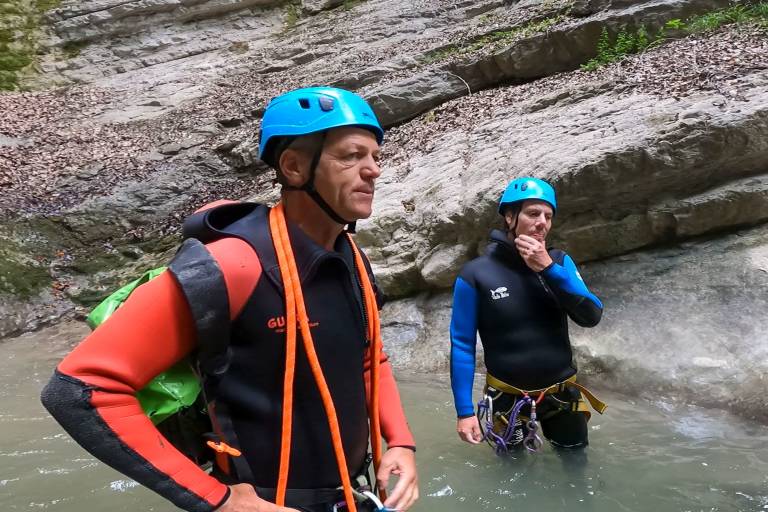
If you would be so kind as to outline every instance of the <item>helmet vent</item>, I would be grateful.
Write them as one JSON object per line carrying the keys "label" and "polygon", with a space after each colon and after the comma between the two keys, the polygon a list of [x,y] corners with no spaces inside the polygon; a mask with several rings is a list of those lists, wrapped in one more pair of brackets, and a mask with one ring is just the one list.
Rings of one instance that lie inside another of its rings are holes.
{"label": "helmet vent", "polygon": [[327,97],[322,95],[319,99],[319,104],[322,111],[327,112],[332,111],[334,108],[334,102],[333,98]]}
{"label": "helmet vent", "polygon": [[300,98],[299,101],[300,106],[304,109],[310,109],[310,103],[308,99],[306,98]]}

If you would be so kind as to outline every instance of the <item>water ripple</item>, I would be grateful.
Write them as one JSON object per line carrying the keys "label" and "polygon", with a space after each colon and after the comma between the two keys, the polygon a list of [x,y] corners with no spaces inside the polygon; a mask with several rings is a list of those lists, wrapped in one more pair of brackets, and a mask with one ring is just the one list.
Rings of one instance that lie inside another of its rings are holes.
{"label": "water ripple", "polygon": [[433,493],[428,494],[428,496],[433,497],[439,497],[450,496],[454,494],[454,492],[450,485],[446,485],[446,486],[439,490]]}

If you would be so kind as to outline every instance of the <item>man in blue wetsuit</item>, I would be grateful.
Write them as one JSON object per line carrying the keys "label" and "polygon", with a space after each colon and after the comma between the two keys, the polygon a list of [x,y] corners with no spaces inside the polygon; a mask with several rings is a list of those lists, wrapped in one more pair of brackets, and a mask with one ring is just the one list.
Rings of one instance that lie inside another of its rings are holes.
{"label": "man in blue wetsuit", "polygon": [[[455,282],[451,327],[451,382],[458,419],[457,430],[461,440],[474,444],[483,441],[483,431],[474,410],[472,395],[475,366],[476,335],[478,331],[483,344],[487,371],[486,397],[491,400],[493,432],[499,433],[504,430],[516,403],[527,396],[538,401],[537,411],[544,435],[554,446],[566,448],[584,447],[588,444],[587,420],[590,416],[582,395],[601,413],[606,406],[575,381],[576,373],[568,331],[568,316],[580,326],[593,327],[600,321],[603,307],[601,301],[587,288],[571,258],[563,251],[546,248],[546,241],[557,207],[554,189],[547,183],[535,178],[519,178],[512,181],[502,195],[498,211],[504,218],[506,231],[493,230],[486,254],[471,261],[463,267]],[[507,447],[521,443],[528,432],[526,423],[520,419],[530,417],[530,405],[525,405],[515,419],[513,435],[504,437]]]}

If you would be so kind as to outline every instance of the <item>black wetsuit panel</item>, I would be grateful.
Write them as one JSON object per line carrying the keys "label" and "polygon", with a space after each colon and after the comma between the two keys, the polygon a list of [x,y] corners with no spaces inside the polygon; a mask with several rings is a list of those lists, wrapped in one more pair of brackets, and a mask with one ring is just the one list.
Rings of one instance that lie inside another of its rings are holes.
{"label": "black wetsuit panel", "polygon": [[[285,305],[279,271],[269,236],[267,208],[262,207],[221,231],[244,239],[256,247],[266,278],[261,279],[232,328],[230,366],[222,378],[209,381],[209,392],[217,401],[227,404],[237,438],[253,474],[253,484],[259,487],[274,488],[277,484],[282,418],[283,381],[285,365]],[[367,348],[362,302],[349,243],[343,234],[338,238],[335,251],[327,251],[316,244],[299,229],[289,224],[289,232],[298,268],[316,351],[336,408],[349,471],[353,476],[363,467],[367,451],[369,432],[364,380],[364,359]],[[302,489],[335,487],[341,484],[324,407],[299,334],[297,338],[292,445],[288,488]]]}
{"label": "black wetsuit panel", "polygon": [[[477,326],[484,349],[486,367],[491,375],[503,381],[523,389],[539,389],[564,380],[576,373],[568,334],[567,315],[541,277],[527,266],[515,248],[509,244],[501,232],[494,232],[491,243],[486,254],[465,265],[459,277],[472,286],[477,292],[479,303],[477,309]],[[563,252],[554,250],[549,252],[556,262],[562,261]]]}

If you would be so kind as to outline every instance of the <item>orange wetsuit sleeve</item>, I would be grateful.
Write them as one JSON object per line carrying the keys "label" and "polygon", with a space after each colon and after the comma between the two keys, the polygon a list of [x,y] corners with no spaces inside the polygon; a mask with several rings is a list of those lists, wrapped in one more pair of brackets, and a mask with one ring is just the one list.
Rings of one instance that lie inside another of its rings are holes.
{"label": "orange wetsuit sleeve", "polygon": [[137,288],[120,308],[69,354],[60,364],[57,372],[43,393],[43,403],[74,439],[90,452],[106,463],[161,494],[183,509],[203,512],[217,508],[228,497],[228,487],[208,475],[171,445],[157,430],[143,411],[135,396],[150,380],[170,367],[193,350],[195,337],[194,326],[185,298],[172,275],[165,271],[155,279]]}
{"label": "orange wetsuit sleeve", "polygon": [[[197,512],[209,512],[222,504],[228,496],[228,487],[206,473],[166,441],[142,410],[135,394],[151,380],[191,352],[195,345],[195,326],[184,294],[172,274],[166,271],[155,279],[137,288],[119,309],[71,352],[61,363],[42,396],[43,403],[75,440],[101,460],[165,497],[182,509]],[[209,251],[219,264],[226,284],[232,318],[239,313],[262,274],[257,255],[246,243],[236,239],[224,239],[207,245]]]}
{"label": "orange wetsuit sleeve", "polygon": [[[379,378],[379,411],[382,433],[388,447],[406,447],[415,449],[415,442],[407,422],[402,406],[398,389],[387,355],[382,352]],[[370,386],[369,360],[365,362],[365,373],[366,389]]]}
{"label": "orange wetsuit sleeve", "polygon": [[262,268],[256,253],[247,242],[236,238],[225,238],[206,245],[207,249],[217,262],[222,271],[227,289],[230,306],[230,315],[232,319],[236,318],[241,312],[254,290],[262,274]]}

